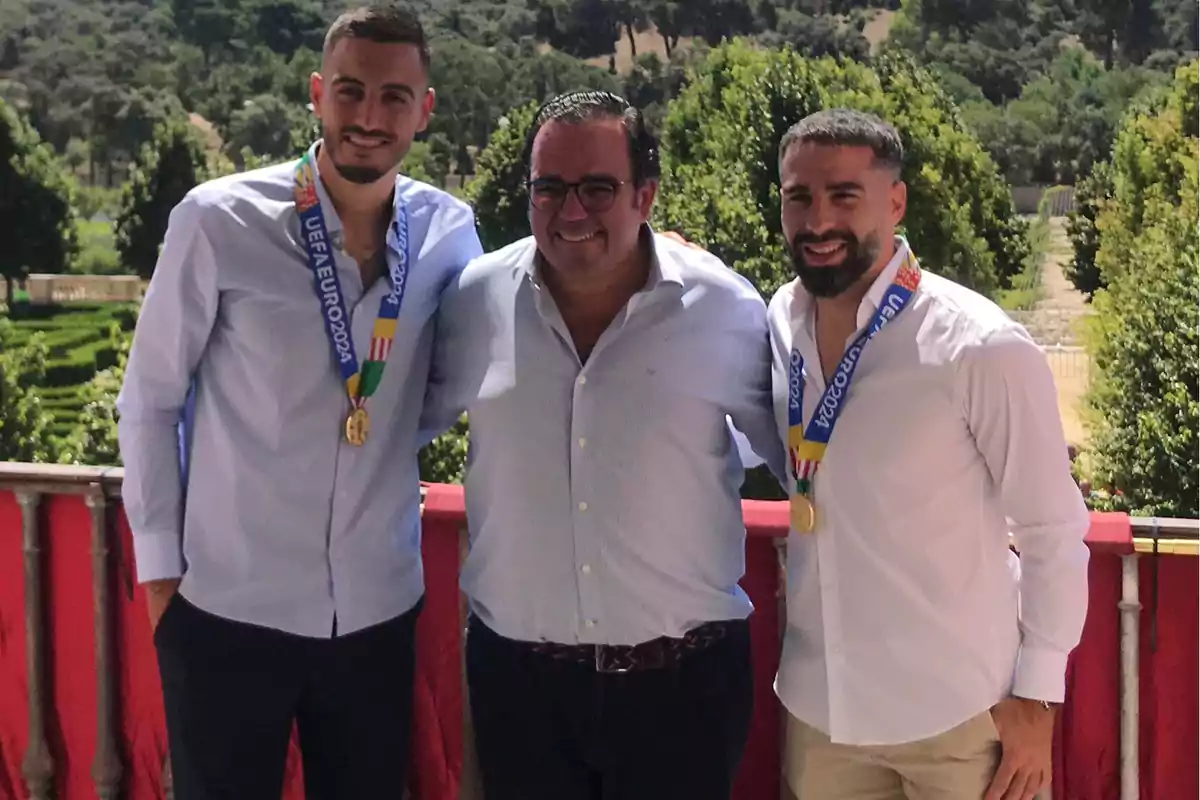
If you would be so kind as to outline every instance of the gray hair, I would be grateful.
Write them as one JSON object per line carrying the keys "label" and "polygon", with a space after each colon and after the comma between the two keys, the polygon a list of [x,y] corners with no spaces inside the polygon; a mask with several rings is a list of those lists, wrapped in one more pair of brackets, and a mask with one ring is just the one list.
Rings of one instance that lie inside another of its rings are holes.
{"label": "gray hair", "polygon": [[635,186],[641,186],[646,180],[660,180],[661,166],[658,139],[649,129],[642,111],[623,98],[607,91],[585,89],[561,94],[550,99],[540,107],[527,134],[523,154],[526,178],[531,170],[533,146],[538,133],[549,122],[577,123],[589,120],[610,118],[622,120],[626,132]]}

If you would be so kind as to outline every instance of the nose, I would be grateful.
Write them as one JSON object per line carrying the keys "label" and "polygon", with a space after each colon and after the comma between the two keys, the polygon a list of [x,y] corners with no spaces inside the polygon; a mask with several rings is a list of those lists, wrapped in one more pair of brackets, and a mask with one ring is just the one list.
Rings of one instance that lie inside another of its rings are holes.
{"label": "nose", "polygon": [[356,123],[366,131],[377,131],[383,129],[383,104],[375,97],[367,95],[359,106]]}
{"label": "nose", "polygon": [[813,198],[804,220],[802,230],[815,236],[822,236],[836,227],[836,218],[831,204],[819,196]]}
{"label": "nose", "polygon": [[557,215],[559,219],[563,221],[574,222],[580,221],[587,218],[588,212],[584,207],[578,196],[577,188],[573,187],[567,191]]}

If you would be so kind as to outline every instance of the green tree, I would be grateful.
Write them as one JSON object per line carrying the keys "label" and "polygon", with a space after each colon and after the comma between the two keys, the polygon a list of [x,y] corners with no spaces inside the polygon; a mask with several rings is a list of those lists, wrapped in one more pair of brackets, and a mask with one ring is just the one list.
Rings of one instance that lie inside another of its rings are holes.
{"label": "green tree", "polygon": [[420,480],[429,482],[452,484],[461,484],[464,480],[468,446],[468,427],[466,415],[463,415],[451,429],[433,441],[419,452],[418,456]]}
{"label": "green tree", "polygon": [[617,79],[609,73],[557,51],[542,53],[530,42],[486,48],[475,42],[455,37],[436,44],[437,54],[431,66],[431,82],[438,90],[438,100],[429,128],[430,137],[441,135],[456,147],[474,146],[483,148],[499,120],[512,106],[531,100],[541,100],[559,92],[582,87],[602,88],[620,91]]}
{"label": "green tree", "polygon": [[1090,413],[1096,484],[1115,491],[1109,506],[1146,515],[1197,517],[1200,470],[1197,459],[1197,429],[1200,425],[1200,365],[1197,360],[1200,320],[1196,302],[1199,240],[1196,221],[1200,212],[1199,139],[1196,134],[1197,66],[1195,62],[1178,70],[1172,92],[1156,112],[1131,114],[1124,123],[1113,153],[1113,197],[1101,204],[1097,222],[1100,238],[1095,263],[1106,285],[1094,294],[1095,314],[1089,317],[1088,344],[1094,367],[1087,398]]}
{"label": "green tree", "polygon": [[795,49],[812,57],[827,55],[840,55],[864,61],[869,56],[870,44],[862,34],[862,28],[844,24],[841,17],[831,14],[821,14],[814,16],[798,11],[783,9],[777,18],[758,39],[760,43],[772,46],[790,45]]}
{"label": "green tree", "polygon": [[281,160],[300,156],[311,143],[311,126],[314,116],[304,105],[290,103],[275,95],[260,95],[245,101],[242,107],[233,112],[228,129],[227,152],[238,155],[245,147],[258,156]]}
{"label": "green tree", "polygon": [[13,304],[13,280],[21,280],[32,270],[44,272],[64,272],[78,251],[78,239],[76,219],[72,207],[72,188],[52,148],[41,141],[37,133],[16,110],[0,98],[0,218],[11,233],[0,248],[0,273],[5,279],[7,305]]}
{"label": "green tree", "polygon": [[679,39],[686,29],[685,22],[687,15],[683,0],[647,0],[649,21],[653,23],[663,40],[665,53],[669,59],[675,52]]}
{"label": "green tree", "polygon": [[1128,254],[1147,226],[1157,220],[1147,215],[1149,203],[1156,198],[1177,205],[1184,201],[1187,182],[1196,165],[1180,157],[1197,137],[1197,77],[1194,63],[1178,69],[1173,85],[1141,97],[1131,107],[1114,142],[1108,174],[1099,178],[1097,226],[1100,242],[1094,259],[1097,286],[1107,285],[1132,265]]}
{"label": "green tree", "polygon": [[1106,160],[1096,164],[1091,172],[1076,185],[1074,209],[1069,212],[1066,227],[1072,246],[1072,260],[1065,270],[1066,276],[1079,291],[1091,298],[1097,290],[1105,286],[1095,260],[1100,246],[1100,240],[1097,219],[1106,202],[1112,198],[1113,188],[1111,165]]}
{"label": "green tree", "polygon": [[401,164],[401,173],[415,180],[424,182],[439,187],[444,187],[448,171],[448,164],[442,158],[443,154],[436,151],[434,145],[427,141],[415,141]]}
{"label": "green tree", "polygon": [[552,27],[547,27],[544,12],[542,18],[544,30],[552,35],[548,37],[550,45],[568,54],[584,59],[607,55],[613,52],[615,40],[619,37],[623,25],[619,17],[624,3],[607,0],[560,0],[545,4],[554,14],[554,23]]}
{"label": "green tree", "polygon": [[198,131],[185,119],[174,118],[163,122],[156,128],[152,141],[144,146],[122,195],[121,209],[116,220],[116,248],[123,263],[147,279],[153,274],[171,211],[189,191],[204,180],[207,174],[207,159]]}
{"label": "green tree", "polygon": [[1007,104],[1002,113],[1008,125],[1008,131],[988,131],[991,141],[979,132],[998,162],[1018,144],[1005,132],[1020,133],[1030,156],[1027,174],[1021,175],[1006,171],[1010,181],[1072,185],[1091,171],[1094,164],[1108,158],[1116,128],[1131,101],[1149,87],[1165,85],[1169,76],[1139,67],[1121,67],[1106,71],[1096,57],[1077,48],[1063,51],[1048,67],[1047,72],[1024,87],[1019,98]]}
{"label": "green tree", "polygon": [[0,461],[44,462],[50,460],[51,452],[48,436],[49,416],[42,408],[40,400],[32,389],[44,380],[47,348],[39,333],[29,342],[18,345],[14,342],[12,326],[7,319],[0,317]]}
{"label": "green tree", "polygon": [[475,179],[466,186],[467,200],[475,207],[478,232],[485,251],[495,250],[530,234],[527,211],[528,194],[525,185],[525,167],[522,159],[525,140],[539,105],[532,102],[515,109],[505,116],[477,161]]}

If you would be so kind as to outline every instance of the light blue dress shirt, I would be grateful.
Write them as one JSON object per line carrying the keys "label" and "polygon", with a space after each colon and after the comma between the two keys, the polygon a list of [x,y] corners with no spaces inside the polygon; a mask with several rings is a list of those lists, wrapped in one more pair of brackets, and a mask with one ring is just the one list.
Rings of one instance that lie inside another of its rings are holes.
{"label": "light blue dress shirt", "polygon": [[[365,446],[347,444],[343,432],[350,405],[327,337],[293,202],[293,162],[221,178],[194,188],[172,212],[162,252],[142,306],[118,406],[120,446],[125,467],[123,495],[141,581],[182,576],[181,593],[199,607],[223,617],[306,636],[321,637],[353,632],[410,610],[425,591],[419,543],[418,427],[428,374],[435,312],[443,289],[481,249],[470,207],[438,189],[400,176],[395,197],[409,207],[410,267],[395,338],[381,383],[366,404],[373,424]],[[391,280],[386,274],[364,290],[357,262],[340,250],[334,253],[359,363],[366,359],[373,323]],[[194,386],[194,413],[189,414],[187,481],[182,485],[177,422]],[[317,187],[331,241],[340,248],[341,223],[320,181]]]}
{"label": "light blue dress shirt", "polygon": [[765,304],[753,286],[711,255],[655,235],[655,257],[647,284],[619,313],[582,365],[550,293],[539,285],[532,236],[472,262],[446,292],[440,310],[427,422],[440,431],[466,409],[471,431],[466,487],[470,545],[461,584],[480,620],[500,634],[518,640],[569,643],[632,644],[662,636],[678,636],[707,621],[746,618],[753,606],[737,584],[744,572],[745,533],[739,495],[745,472],[729,423],[730,419],[779,476],[783,474],[784,452],[776,430],[771,403],[771,359]]}

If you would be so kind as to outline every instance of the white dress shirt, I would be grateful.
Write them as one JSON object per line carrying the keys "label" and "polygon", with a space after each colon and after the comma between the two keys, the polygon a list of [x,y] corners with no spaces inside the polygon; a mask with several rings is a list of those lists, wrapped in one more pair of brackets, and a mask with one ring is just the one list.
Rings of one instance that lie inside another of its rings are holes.
{"label": "white dress shirt", "polygon": [[471,544],[461,583],[481,621],[503,636],[519,640],[567,643],[634,644],[661,636],[678,636],[707,621],[746,618],[753,606],[738,584],[744,572],[745,531],[738,494],[745,472],[728,420],[745,435],[758,454],[782,474],[784,451],[775,431],[770,392],[770,356],[765,303],[750,283],[708,254],[655,235],[656,254],[647,283],[618,314],[583,365],[551,294],[539,284],[532,236],[473,262],[448,289],[440,308],[429,424],[441,430],[466,409],[471,429],[465,492]]}
{"label": "white dress shirt", "polygon": [[[364,447],[347,444],[342,430],[351,406],[327,337],[293,202],[293,162],[213,180],[192,190],[172,212],[162,251],[144,300],[118,404],[120,444],[125,468],[123,499],[133,534],[138,576],[142,581],[183,576],[180,592],[197,606],[223,617],[303,635],[329,637],[336,616],[338,634],[353,632],[409,610],[424,592],[419,536],[418,428],[430,358],[434,314],[443,288],[481,249],[470,208],[447,193],[403,177],[396,179],[396,200],[407,204],[410,229],[409,268],[396,334],[379,387],[366,404],[373,425]],[[372,327],[391,280],[385,273],[365,291],[355,259],[338,250],[334,255],[360,365],[367,358]],[[192,385],[195,405],[187,420],[190,442],[186,487],[182,487],[178,427]],[[331,241],[339,247],[341,224],[321,182],[316,184]]]}
{"label": "white dress shirt", "polygon": [[[1041,350],[999,307],[973,291],[926,271],[908,307],[866,345],[815,482],[816,529],[812,534],[789,533],[787,627],[776,689],[790,713],[844,744],[896,744],[941,734],[1012,694],[1054,702],[1063,700],[1067,656],[1078,641],[1086,611],[1088,550],[1083,541],[1089,522],[1082,497],[1071,477],[1052,375]],[[786,442],[789,352],[795,345],[805,361],[803,408],[806,425],[825,387],[814,332],[814,300],[795,280],[776,292],[768,312],[774,359],[774,395],[779,432]],[[870,323],[909,246],[900,237],[896,255],[862,301],[857,319],[860,331]],[[1007,518],[1021,555],[1020,571],[1012,569]]]}

